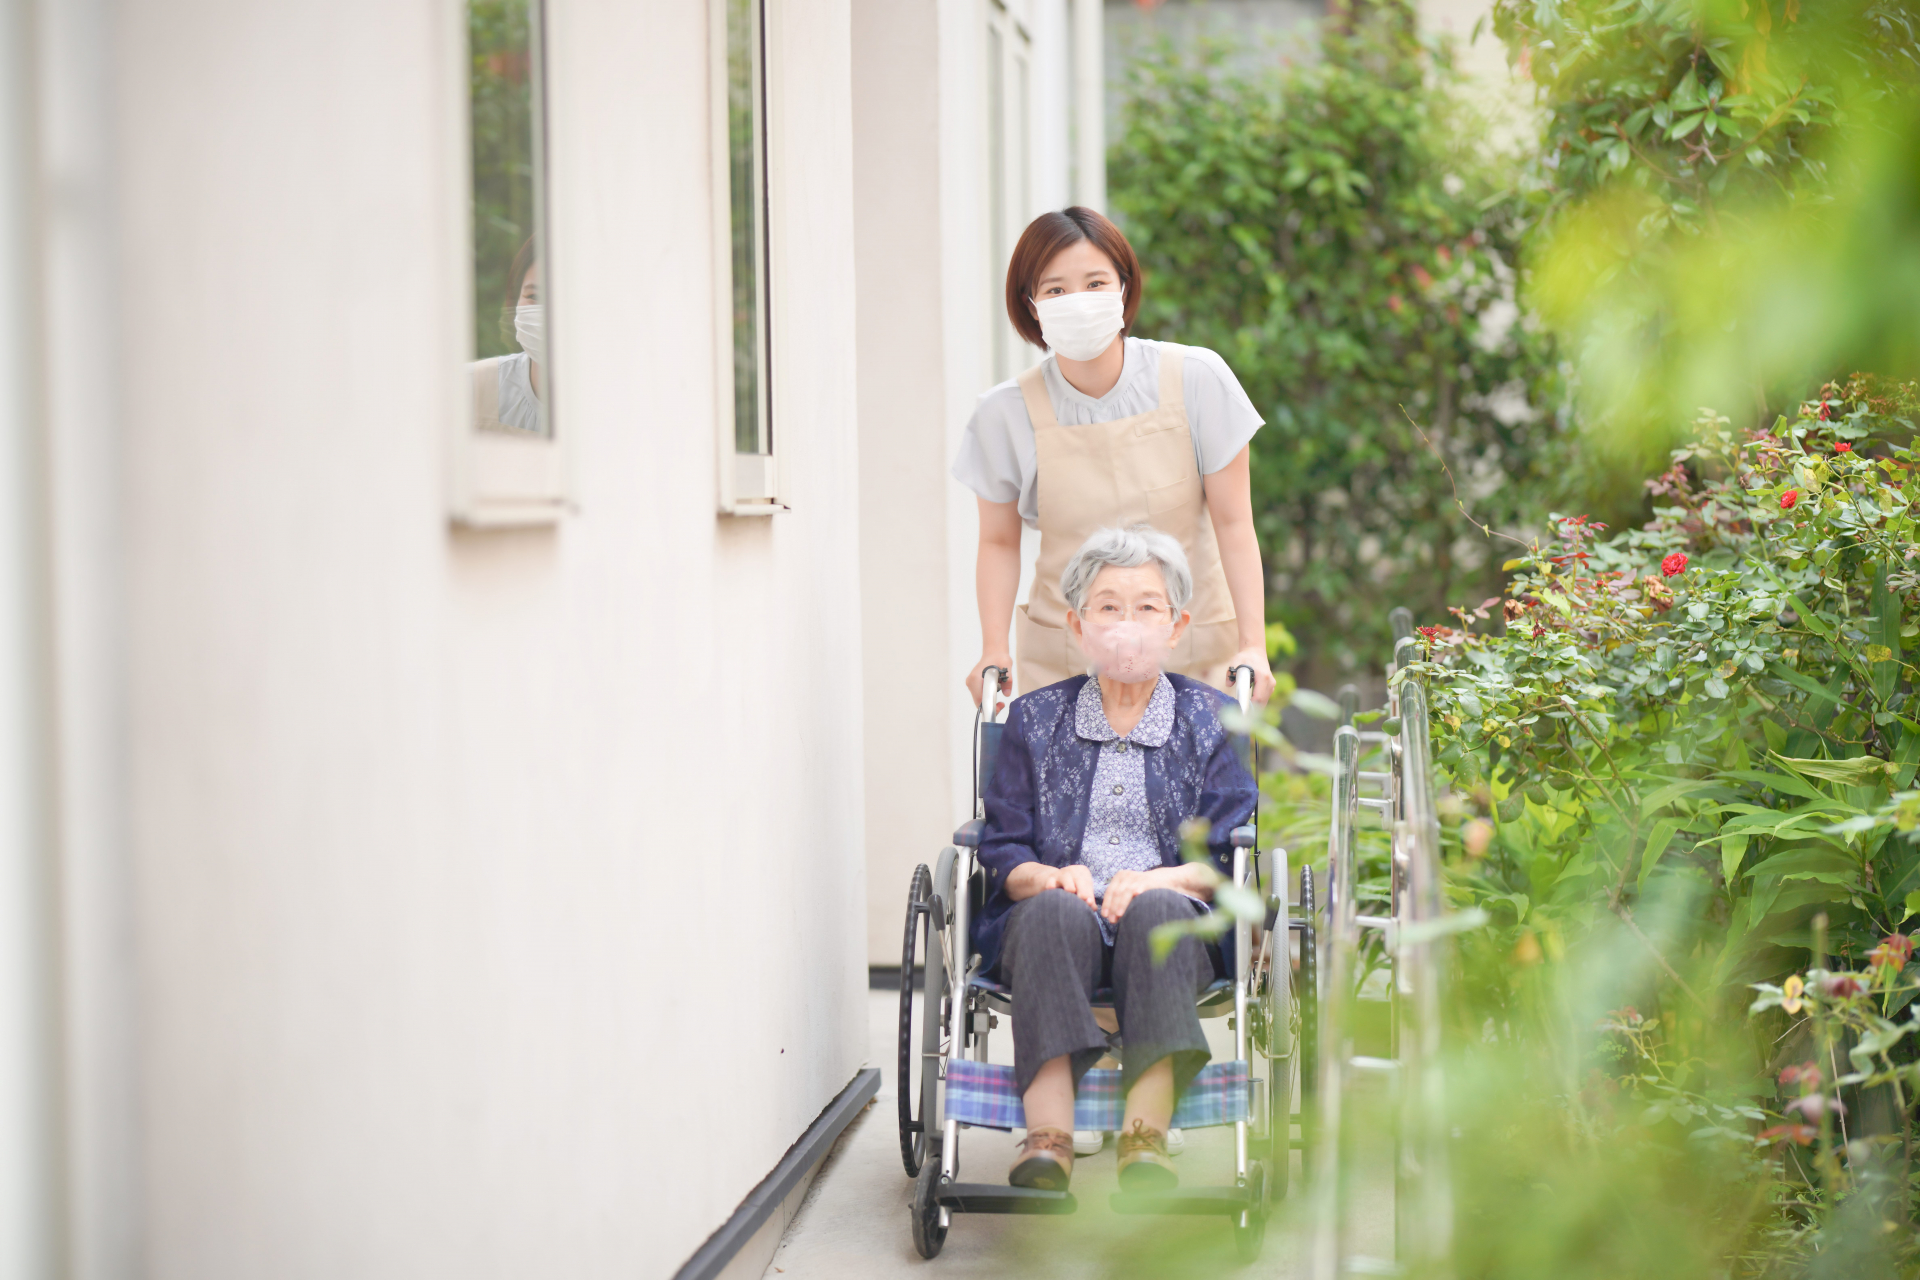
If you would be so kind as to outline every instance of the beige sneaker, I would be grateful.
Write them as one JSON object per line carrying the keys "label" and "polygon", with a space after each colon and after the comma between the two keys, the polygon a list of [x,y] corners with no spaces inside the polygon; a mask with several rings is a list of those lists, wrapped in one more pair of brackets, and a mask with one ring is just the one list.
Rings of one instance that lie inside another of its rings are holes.
{"label": "beige sneaker", "polygon": [[1029,1130],[1027,1136],[1019,1145],[1020,1154],[1009,1173],[1009,1183],[1015,1186],[1050,1191],[1064,1191],[1068,1186],[1074,1159],[1073,1134],[1058,1128],[1042,1127]]}
{"label": "beige sneaker", "polygon": [[1073,1136],[1073,1151],[1076,1157],[1088,1156],[1098,1154],[1104,1147],[1107,1134],[1103,1131],[1075,1130]]}
{"label": "beige sneaker", "polygon": [[1170,1190],[1178,1185],[1178,1177],[1172,1168],[1165,1133],[1145,1127],[1144,1120],[1136,1119],[1131,1129],[1118,1135],[1118,1177],[1121,1189],[1128,1192],[1148,1192]]}

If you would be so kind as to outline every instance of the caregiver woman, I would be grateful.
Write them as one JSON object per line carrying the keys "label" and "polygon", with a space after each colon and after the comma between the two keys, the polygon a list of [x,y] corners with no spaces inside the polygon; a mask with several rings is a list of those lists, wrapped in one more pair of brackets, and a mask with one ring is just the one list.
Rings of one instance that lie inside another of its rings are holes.
{"label": "caregiver woman", "polygon": [[[951,473],[978,495],[980,531],[976,577],[983,650],[966,683],[978,704],[985,666],[1009,669],[1009,628],[1017,627],[1019,687],[1027,692],[1086,672],[1088,661],[1067,629],[1060,579],[1068,560],[1096,529],[1146,522],[1180,540],[1193,572],[1192,620],[1174,653],[1168,669],[1225,688],[1228,667],[1246,663],[1256,672],[1256,698],[1267,700],[1273,684],[1265,646],[1264,584],[1250,501],[1249,442],[1263,421],[1223,359],[1210,350],[1125,336],[1139,308],[1143,285],[1136,255],[1118,228],[1097,211],[1075,207],[1041,215],[1024,231],[1012,255],[1005,286],[1008,315],[1022,338],[1052,353],[1035,367],[982,395]],[[1041,533],[1038,566],[1028,601],[1017,609],[1022,523]]]}

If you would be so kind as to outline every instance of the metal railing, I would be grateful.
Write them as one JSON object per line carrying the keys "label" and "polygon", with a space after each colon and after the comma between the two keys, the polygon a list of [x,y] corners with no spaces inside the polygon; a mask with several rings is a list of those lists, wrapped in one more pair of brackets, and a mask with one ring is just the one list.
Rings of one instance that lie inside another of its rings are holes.
{"label": "metal railing", "polygon": [[[1320,1104],[1314,1174],[1317,1202],[1311,1241],[1311,1273],[1318,1280],[1354,1274],[1446,1275],[1451,1254],[1453,1211],[1447,1147],[1449,1132],[1440,1017],[1447,963],[1439,837],[1426,690],[1418,680],[1392,681],[1416,641],[1409,611],[1396,608],[1391,617],[1395,640],[1386,713],[1391,732],[1362,732],[1350,722],[1358,700],[1342,691],[1342,724],[1336,732],[1321,963]],[[1355,1253],[1351,1215],[1355,1123],[1350,1092],[1361,1075],[1387,1076],[1394,1141],[1394,1259],[1387,1260]],[[1388,1059],[1354,1054],[1355,1001],[1363,928],[1380,931],[1390,967]],[[1356,824],[1362,809],[1379,813],[1391,835],[1390,906],[1386,916],[1363,916],[1357,910]],[[1385,755],[1385,768],[1366,772],[1359,765],[1372,754]]]}

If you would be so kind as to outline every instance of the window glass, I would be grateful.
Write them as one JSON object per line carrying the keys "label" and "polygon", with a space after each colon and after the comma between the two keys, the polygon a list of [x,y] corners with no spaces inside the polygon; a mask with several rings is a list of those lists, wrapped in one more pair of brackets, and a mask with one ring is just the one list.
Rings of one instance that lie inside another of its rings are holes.
{"label": "window glass", "polygon": [[540,0],[468,0],[468,20],[472,203],[474,361],[471,365],[476,426],[482,430],[536,437],[551,437],[550,330],[545,270],[541,38]]}
{"label": "window glass", "polygon": [[772,451],[767,320],[767,240],[766,236],[764,26],[761,0],[727,0],[728,127],[735,447],[740,454],[768,454]]}

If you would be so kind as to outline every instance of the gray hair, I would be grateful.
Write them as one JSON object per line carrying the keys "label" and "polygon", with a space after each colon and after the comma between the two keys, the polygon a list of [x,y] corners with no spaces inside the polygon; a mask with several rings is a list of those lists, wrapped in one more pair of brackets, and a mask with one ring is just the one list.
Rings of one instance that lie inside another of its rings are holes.
{"label": "gray hair", "polygon": [[1193,582],[1188,560],[1177,539],[1144,523],[1127,528],[1103,528],[1092,534],[1070,560],[1061,576],[1061,590],[1070,608],[1077,613],[1083,612],[1095,578],[1106,567],[1132,568],[1154,562],[1161,570],[1170,606],[1177,612],[1186,608],[1193,595]]}

